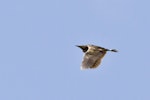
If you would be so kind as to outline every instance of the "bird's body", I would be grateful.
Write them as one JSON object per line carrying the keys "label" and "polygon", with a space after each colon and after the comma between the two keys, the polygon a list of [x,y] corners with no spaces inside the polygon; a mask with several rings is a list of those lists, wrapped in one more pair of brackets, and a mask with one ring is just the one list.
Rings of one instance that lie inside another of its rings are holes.
{"label": "bird's body", "polygon": [[114,49],[110,50],[99,46],[91,45],[82,45],[80,46],[76,46],[78,47],[82,49],[82,50],[85,54],[82,62],[81,69],[96,68],[97,68],[99,64],[100,64],[102,59],[105,55],[107,51],[117,52],[118,51]]}

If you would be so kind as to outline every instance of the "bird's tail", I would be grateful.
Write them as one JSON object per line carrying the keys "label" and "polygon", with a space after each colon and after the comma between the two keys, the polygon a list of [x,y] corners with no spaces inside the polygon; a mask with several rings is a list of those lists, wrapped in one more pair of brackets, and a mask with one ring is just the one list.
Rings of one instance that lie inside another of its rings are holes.
{"label": "bird's tail", "polygon": [[115,52],[119,52],[115,49],[105,49],[108,51]]}

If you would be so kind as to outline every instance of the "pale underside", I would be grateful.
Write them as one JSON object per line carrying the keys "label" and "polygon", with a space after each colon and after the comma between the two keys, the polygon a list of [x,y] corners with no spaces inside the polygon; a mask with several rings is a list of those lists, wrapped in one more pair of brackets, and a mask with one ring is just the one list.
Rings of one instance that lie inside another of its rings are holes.
{"label": "pale underside", "polygon": [[81,69],[96,68],[100,65],[102,59],[106,53],[105,51],[101,52],[100,50],[99,52],[92,54],[94,53],[90,53],[90,55],[88,52],[86,53],[85,54],[82,62]]}

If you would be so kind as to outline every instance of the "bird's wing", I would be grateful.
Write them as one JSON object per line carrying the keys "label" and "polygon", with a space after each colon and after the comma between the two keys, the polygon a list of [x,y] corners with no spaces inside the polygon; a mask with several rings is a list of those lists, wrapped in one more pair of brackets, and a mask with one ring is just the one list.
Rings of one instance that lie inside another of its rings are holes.
{"label": "bird's wing", "polygon": [[92,54],[89,54],[88,52],[86,53],[85,53],[82,63],[81,69],[95,68],[101,63],[101,59],[103,58],[106,53],[107,52],[100,52]]}

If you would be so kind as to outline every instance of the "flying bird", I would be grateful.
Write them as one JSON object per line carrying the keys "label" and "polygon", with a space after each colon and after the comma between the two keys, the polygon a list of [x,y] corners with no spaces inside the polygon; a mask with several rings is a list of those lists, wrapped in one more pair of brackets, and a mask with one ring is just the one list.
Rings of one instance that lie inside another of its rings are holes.
{"label": "flying bird", "polygon": [[80,50],[81,48],[84,53],[83,61],[82,62],[81,69],[82,69],[97,68],[100,64],[102,59],[105,55],[107,51],[116,52],[118,51],[115,49],[107,49],[99,46],[93,45],[76,45],[78,48],[79,46]]}

